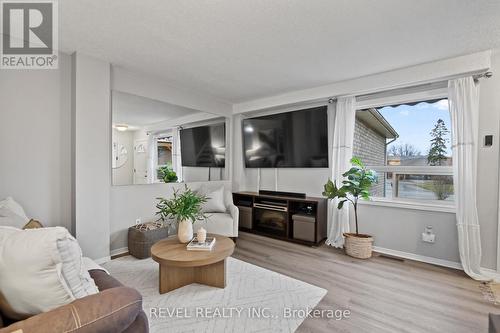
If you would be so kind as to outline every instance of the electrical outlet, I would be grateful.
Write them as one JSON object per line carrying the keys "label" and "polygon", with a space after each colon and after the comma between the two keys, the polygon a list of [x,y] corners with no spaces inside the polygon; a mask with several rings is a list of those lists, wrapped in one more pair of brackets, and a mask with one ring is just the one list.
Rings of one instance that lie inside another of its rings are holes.
{"label": "electrical outlet", "polygon": [[425,242],[430,243],[434,243],[435,241],[435,234],[430,234],[422,233],[422,241]]}
{"label": "electrical outlet", "polygon": [[493,145],[493,135],[485,135],[484,140],[484,145],[485,147],[489,147]]}
{"label": "electrical outlet", "polygon": [[136,226],[137,224],[141,224],[141,218],[137,218],[135,221]]}
{"label": "electrical outlet", "polygon": [[431,243],[435,243],[435,239],[436,235],[433,233],[433,229],[432,226],[427,226],[422,234],[422,241],[424,242]]}

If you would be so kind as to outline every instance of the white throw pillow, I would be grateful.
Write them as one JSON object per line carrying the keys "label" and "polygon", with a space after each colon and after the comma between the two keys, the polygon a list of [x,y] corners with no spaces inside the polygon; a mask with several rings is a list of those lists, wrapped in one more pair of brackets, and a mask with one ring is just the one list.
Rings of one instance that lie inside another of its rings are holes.
{"label": "white throw pillow", "polygon": [[224,187],[220,187],[214,190],[214,189],[211,190],[203,186],[202,185],[200,192],[208,197],[207,202],[203,204],[202,209],[202,213],[221,213],[226,212],[226,208],[224,202]]}
{"label": "white throw pillow", "polygon": [[76,241],[65,228],[59,227],[21,230],[10,227],[0,227],[0,291],[11,309],[19,315],[35,315],[69,303],[75,299],[97,293],[98,291],[93,281],[83,266],[80,247]]}
{"label": "white throw pillow", "polygon": [[30,219],[26,215],[21,205],[20,205],[11,197],[9,197],[0,201],[0,226],[8,226],[17,228],[21,229],[28,223]]}
{"label": "white throw pillow", "polygon": [[82,257],[82,251],[76,239],[70,235],[66,229],[66,234],[64,238],[57,240],[57,246],[62,262],[62,275],[70,290],[73,297],[77,299],[99,292],[96,286],[87,269]]}
{"label": "white throw pillow", "polygon": [[91,259],[87,257],[83,257],[82,259],[82,263],[85,268],[85,270],[89,271],[92,270],[101,270],[105,272],[109,275],[109,274],[108,270],[107,270],[98,264],[96,263]]}

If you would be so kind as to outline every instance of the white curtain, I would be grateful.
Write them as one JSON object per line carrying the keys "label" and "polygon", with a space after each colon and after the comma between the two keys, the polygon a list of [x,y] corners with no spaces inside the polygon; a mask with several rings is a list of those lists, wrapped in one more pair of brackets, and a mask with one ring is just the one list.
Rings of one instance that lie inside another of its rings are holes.
{"label": "white curtain", "polygon": [[233,165],[232,180],[233,191],[235,192],[243,190],[245,186],[244,182],[246,178],[245,169],[244,158],[243,137],[242,125],[243,117],[241,114],[233,115],[233,135],[234,139],[233,148],[233,154],[232,159]]}
{"label": "white curtain", "polygon": [[[342,174],[349,169],[352,156],[352,149],[354,134],[356,103],[355,97],[342,97],[338,98],[336,103],[331,103],[328,108],[328,128],[333,128],[333,135],[330,135],[330,143],[331,159],[330,163],[331,173],[331,179],[336,182],[337,186],[341,186],[342,178]],[[345,205],[341,210],[337,209],[338,199],[328,201],[328,236],[326,244],[335,247],[342,247],[344,244],[344,233],[349,232],[349,205]]]}
{"label": "white curtain", "polygon": [[183,181],[183,172],[181,155],[180,138],[180,131],[177,127],[172,129],[172,167],[178,178],[179,182]]}
{"label": "white curtain", "polygon": [[449,107],[451,116],[452,128],[452,139],[455,201],[456,207],[456,216],[458,232],[458,242],[461,261],[464,271],[472,278],[478,280],[490,280],[481,271],[481,251],[480,230],[476,202],[476,188],[478,148],[478,124],[479,88],[472,77],[449,80],[448,87]]}
{"label": "white curtain", "polygon": [[148,133],[147,160],[147,173],[148,183],[155,183],[156,181],[156,168],[158,160],[157,152],[158,150],[157,146],[157,142],[158,136],[152,133]]}
{"label": "white curtain", "polygon": [[225,161],[224,174],[222,179],[227,180],[231,180],[232,176],[232,148],[231,144],[233,139],[233,134],[232,117],[226,117],[225,122]]}

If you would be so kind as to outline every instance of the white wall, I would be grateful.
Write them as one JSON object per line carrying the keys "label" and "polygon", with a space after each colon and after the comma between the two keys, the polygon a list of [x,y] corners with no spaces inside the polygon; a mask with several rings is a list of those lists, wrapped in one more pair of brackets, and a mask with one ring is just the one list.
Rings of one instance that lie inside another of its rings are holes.
{"label": "white wall", "polygon": [[[459,258],[455,214],[453,213],[363,205],[359,214],[361,231],[375,236],[375,246],[403,252],[455,262],[459,262]],[[478,205],[481,230],[483,256],[482,267],[496,269],[498,210],[499,130],[500,92],[500,52],[494,52],[491,61],[492,72],[499,72],[491,79],[481,81],[480,126],[480,143],[485,134],[493,134],[495,138],[493,147],[479,149],[478,182]],[[287,106],[316,101],[321,98],[362,91],[375,91],[387,87],[398,86],[415,82],[424,82],[441,77],[451,77],[455,75],[480,71],[490,68],[490,52],[426,64],[380,74],[319,88],[290,93],[235,105],[234,112],[239,113],[262,109],[276,108],[280,103]],[[278,169],[277,190],[303,192],[313,196],[320,196],[323,185],[331,174],[327,169]],[[237,180],[239,190],[257,190],[257,169],[244,169],[242,180]],[[261,169],[261,189],[275,189],[275,169]],[[435,245],[421,242],[421,235],[426,225],[432,225],[437,237]],[[241,142],[241,133],[235,132],[234,142]]]}
{"label": "white wall", "polygon": [[71,62],[70,56],[59,53],[59,70],[0,70],[0,199],[12,195],[24,208],[28,216],[39,220],[46,226],[60,225],[71,228]]}
{"label": "white wall", "polygon": [[112,185],[124,185],[133,184],[133,180],[134,176],[133,172],[134,166],[134,131],[119,131],[113,128],[112,133],[112,143],[117,143],[123,145],[127,151],[127,161],[120,167],[112,169]]}
{"label": "white wall", "polygon": [[[374,246],[397,251],[454,262],[460,262],[458,250],[458,236],[456,227],[455,214],[442,212],[417,210],[412,209],[362,205],[359,210],[359,224],[360,232],[370,234],[375,236]],[[421,235],[426,226],[433,226],[433,231],[436,235],[436,242],[432,244],[421,242]],[[351,228],[355,228],[354,223],[351,223]]]}
{"label": "white wall", "polygon": [[225,171],[224,168],[220,168],[196,167],[183,167],[183,180],[186,182],[197,182],[208,181],[210,176],[210,180],[213,181],[224,180],[224,175]]}
{"label": "white wall", "polygon": [[84,255],[94,259],[109,258],[110,242],[109,226],[110,208],[111,162],[111,123],[110,100],[110,64],[81,54],[75,53],[73,57],[73,82],[72,86],[73,112],[74,185],[75,233]]}
{"label": "white wall", "polygon": [[133,141],[144,140],[148,140],[148,136],[146,131],[141,129],[142,130],[139,130],[133,131]]}
{"label": "white wall", "polygon": [[[477,204],[478,208],[479,219],[481,227],[482,248],[483,258],[482,263],[483,267],[494,268],[500,268],[497,264],[497,242],[499,217],[498,213],[499,197],[499,161],[500,143],[499,139],[500,133],[499,125],[500,119],[500,50],[495,50],[492,56],[492,64],[491,68],[494,74],[493,78],[481,80],[480,95],[479,136],[478,176],[477,180],[478,184],[477,189],[478,200]],[[493,146],[489,147],[484,147],[484,135],[490,134],[494,136]]]}
{"label": "white wall", "polygon": [[[323,186],[326,181],[331,175],[328,168],[284,168],[276,170],[277,174],[277,189],[284,191],[292,191],[304,192],[311,196],[320,196],[323,190]],[[276,186],[275,169],[261,169],[260,189],[265,190],[275,190]],[[255,190],[257,189],[257,169],[246,169],[247,176],[246,183],[249,188]],[[299,191],[296,189],[302,189]]]}

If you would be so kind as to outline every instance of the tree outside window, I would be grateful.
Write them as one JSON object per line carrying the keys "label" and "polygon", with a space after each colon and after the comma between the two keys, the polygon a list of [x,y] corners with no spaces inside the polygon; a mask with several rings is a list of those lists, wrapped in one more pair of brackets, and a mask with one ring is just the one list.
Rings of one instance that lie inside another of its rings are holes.
{"label": "tree outside window", "polygon": [[[385,161],[375,161],[367,166],[378,171],[383,190],[372,194],[380,197],[409,199],[414,200],[429,200],[454,201],[452,169],[452,159],[450,143],[451,133],[448,127],[451,123],[447,99],[428,101],[379,107],[370,110],[376,110],[380,116],[378,121],[387,128],[391,128],[398,134],[392,139],[385,137]],[[361,144],[354,144],[354,156],[361,156],[363,160],[374,154],[374,141],[368,142],[361,140]],[[365,138],[366,134],[358,132],[367,129],[356,125],[355,138]],[[384,134],[379,124],[372,124],[372,129],[375,133]],[[369,110],[357,110],[357,122],[367,118],[358,116]]]}

